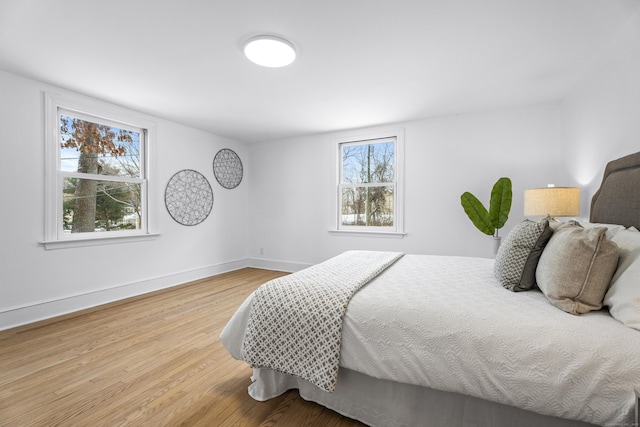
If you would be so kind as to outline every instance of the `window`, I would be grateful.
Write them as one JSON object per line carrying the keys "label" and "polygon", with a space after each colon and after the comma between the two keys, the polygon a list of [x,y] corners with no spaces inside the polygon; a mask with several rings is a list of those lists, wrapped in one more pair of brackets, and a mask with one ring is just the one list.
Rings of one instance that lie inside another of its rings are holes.
{"label": "window", "polygon": [[109,110],[97,102],[68,100],[52,95],[47,95],[47,136],[46,140],[47,168],[46,208],[47,212],[45,247],[50,248],[57,242],[92,241],[102,240],[106,238],[123,238],[148,235],[149,225],[147,199],[148,128],[138,122],[125,111],[119,109]]}
{"label": "window", "polygon": [[338,142],[338,187],[337,210],[337,229],[341,231],[349,231],[395,233],[403,233],[402,209],[403,205],[401,180],[402,172],[402,135],[399,131],[388,135],[374,135],[364,138],[345,140]]}

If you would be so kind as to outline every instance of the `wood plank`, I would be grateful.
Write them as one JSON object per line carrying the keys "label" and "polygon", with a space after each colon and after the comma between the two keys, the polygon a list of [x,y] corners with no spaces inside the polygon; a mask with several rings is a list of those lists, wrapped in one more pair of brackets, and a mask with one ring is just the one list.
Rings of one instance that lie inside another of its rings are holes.
{"label": "wood plank", "polygon": [[220,332],[242,301],[261,284],[286,273],[246,268],[191,283],[0,332],[0,426],[113,426],[117,425],[194,426],[359,426],[363,424],[301,399],[295,390],[265,402],[254,401],[247,393],[252,370],[243,362],[232,359],[219,341]]}

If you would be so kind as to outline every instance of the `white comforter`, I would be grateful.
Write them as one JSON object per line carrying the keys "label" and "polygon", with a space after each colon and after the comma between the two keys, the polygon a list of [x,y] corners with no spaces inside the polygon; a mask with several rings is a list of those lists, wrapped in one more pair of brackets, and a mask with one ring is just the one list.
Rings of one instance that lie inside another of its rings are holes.
{"label": "white comforter", "polygon": [[[341,366],[375,377],[460,393],[545,414],[610,426],[630,423],[634,404],[634,387],[640,387],[640,333],[619,323],[605,312],[593,312],[577,317],[554,308],[538,291],[513,293],[506,290],[493,278],[493,259],[406,255],[354,295],[345,313],[340,361]],[[242,359],[240,350],[250,304],[250,296],[230,321],[221,336],[224,345],[235,358]]]}

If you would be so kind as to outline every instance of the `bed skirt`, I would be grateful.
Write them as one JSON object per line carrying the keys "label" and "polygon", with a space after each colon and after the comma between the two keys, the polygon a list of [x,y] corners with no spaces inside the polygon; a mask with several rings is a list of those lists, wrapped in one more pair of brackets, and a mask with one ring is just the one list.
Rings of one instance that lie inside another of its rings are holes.
{"label": "bed skirt", "polygon": [[249,387],[249,393],[255,400],[264,401],[277,396],[291,389],[298,389],[301,397],[306,400],[315,402],[350,418],[358,420],[370,426],[391,427],[411,427],[415,426],[436,427],[496,427],[503,426],[538,427],[542,425],[554,427],[587,427],[591,424],[543,415],[513,407],[455,393],[439,391],[432,389],[380,379],[376,379],[352,370],[340,368],[337,387],[334,393],[328,393],[308,382],[299,378],[268,369],[254,369],[253,382]]}

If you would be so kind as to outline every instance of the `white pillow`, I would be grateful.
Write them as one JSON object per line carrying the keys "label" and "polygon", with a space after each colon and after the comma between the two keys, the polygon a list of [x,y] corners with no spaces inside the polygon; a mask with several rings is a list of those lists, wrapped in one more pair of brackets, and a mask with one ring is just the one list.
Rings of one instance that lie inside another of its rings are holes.
{"label": "white pillow", "polygon": [[607,238],[612,239],[620,230],[625,230],[625,226],[617,224],[596,223],[586,222],[580,221],[579,223],[585,228],[606,227],[607,229],[606,234]]}
{"label": "white pillow", "polygon": [[626,230],[621,230],[615,234],[612,240],[618,245],[619,257],[618,267],[612,279],[610,288],[605,295],[604,304],[608,306],[612,316],[619,321],[629,327],[640,330],[640,233],[636,231]]}

